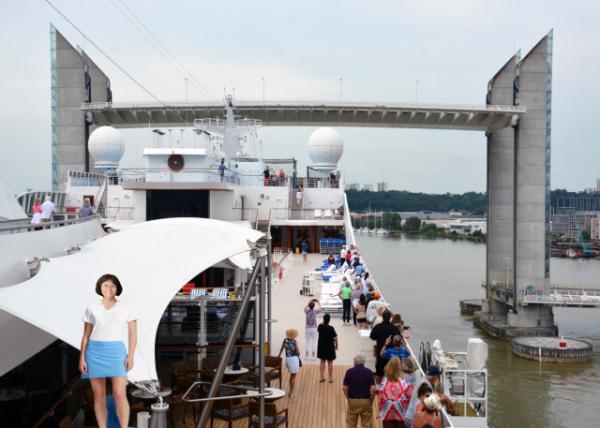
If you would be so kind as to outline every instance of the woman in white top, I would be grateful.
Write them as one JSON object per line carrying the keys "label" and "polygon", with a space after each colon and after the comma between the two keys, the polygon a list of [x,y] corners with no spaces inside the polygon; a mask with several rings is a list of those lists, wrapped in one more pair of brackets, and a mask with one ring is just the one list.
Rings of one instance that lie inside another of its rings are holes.
{"label": "woman in white top", "polygon": [[127,427],[129,420],[129,406],[126,394],[127,372],[133,368],[135,347],[137,342],[136,318],[125,304],[117,300],[116,296],[121,295],[123,289],[116,275],[106,274],[100,277],[96,284],[96,293],[102,296],[101,300],[87,308],[83,317],[84,325],[79,366],[83,378],[89,378],[94,396],[94,408],[98,425],[102,428],[107,427],[106,392],[106,378],[112,378],[112,390],[121,427]]}

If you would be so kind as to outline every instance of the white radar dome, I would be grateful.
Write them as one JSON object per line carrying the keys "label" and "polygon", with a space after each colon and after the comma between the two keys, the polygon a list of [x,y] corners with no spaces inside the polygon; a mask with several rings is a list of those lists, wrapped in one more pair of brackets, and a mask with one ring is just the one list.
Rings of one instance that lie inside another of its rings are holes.
{"label": "white radar dome", "polygon": [[125,150],[125,145],[121,133],[116,129],[110,126],[101,126],[93,131],[88,140],[88,148],[91,155],[95,162],[95,168],[104,169],[108,169],[117,168]]}
{"label": "white radar dome", "polygon": [[343,140],[341,134],[333,128],[329,127],[321,127],[316,130],[310,135],[308,144],[309,146],[309,155],[315,166],[328,167],[335,167],[342,156],[343,150]]}

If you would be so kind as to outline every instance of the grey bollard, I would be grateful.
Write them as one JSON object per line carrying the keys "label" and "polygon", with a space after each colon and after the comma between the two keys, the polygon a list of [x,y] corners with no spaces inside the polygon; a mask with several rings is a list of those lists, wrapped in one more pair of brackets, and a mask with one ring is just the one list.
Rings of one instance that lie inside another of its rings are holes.
{"label": "grey bollard", "polygon": [[149,428],[150,413],[145,411],[143,411],[137,413],[137,425],[136,423],[137,428]]}
{"label": "grey bollard", "polygon": [[151,405],[152,415],[150,424],[150,428],[167,428],[167,414],[169,409],[169,405],[165,403],[156,403]]}

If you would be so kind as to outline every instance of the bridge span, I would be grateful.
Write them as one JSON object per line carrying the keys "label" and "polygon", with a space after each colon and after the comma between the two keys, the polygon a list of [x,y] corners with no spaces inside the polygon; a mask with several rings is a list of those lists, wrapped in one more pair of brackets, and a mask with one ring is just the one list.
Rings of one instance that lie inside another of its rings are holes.
{"label": "bridge span", "polygon": [[[360,127],[415,128],[485,131],[490,132],[516,125],[520,116],[526,112],[525,106],[435,104],[335,102],[329,101],[235,101],[236,115],[243,118],[259,119],[266,126],[337,126]],[[81,109],[89,116],[88,120],[95,125],[108,125],[122,128],[151,127],[174,127],[191,126],[196,118],[224,118],[224,101],[214,102],[188,103],[183,102],[163,103],[98,102],[81,104]]]}

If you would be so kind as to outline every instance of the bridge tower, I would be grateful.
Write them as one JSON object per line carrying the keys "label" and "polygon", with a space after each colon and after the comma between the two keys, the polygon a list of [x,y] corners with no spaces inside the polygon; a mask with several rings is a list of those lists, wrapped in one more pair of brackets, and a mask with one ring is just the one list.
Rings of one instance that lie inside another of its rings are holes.
{"label": "bridge tower", "polygon": [[81,110],[81,104],[85,102],[112,102],[112,93],[110,87],[110,80],[80,47],[74,48],[61,33],[51,23],[50,28],[51,73],[51,134],[52,190],[64,191],[64,184],[69,170],[90,171],[90,156],[87,146],[87,142],[91,133],[96,127],[92,123],[91,116]]}
{"label": "bridge tower", "polygon": [[557,335],[551,306],[538,305],[522,305],[522,296],[527,293],[548,294],[550,286],[550,159],[551,137],[552,51],[553,32],[551,30],[523,59],[518,52],[493,76],[488,85],[487,104],[526,106],[527,112],[509,128],[503,128],[487,134],[487,154],[488,233],[486,279],[486,297],[481,312],[476,315],[475,322],[491,334],[498,337],[509,337],[527,335]]}

